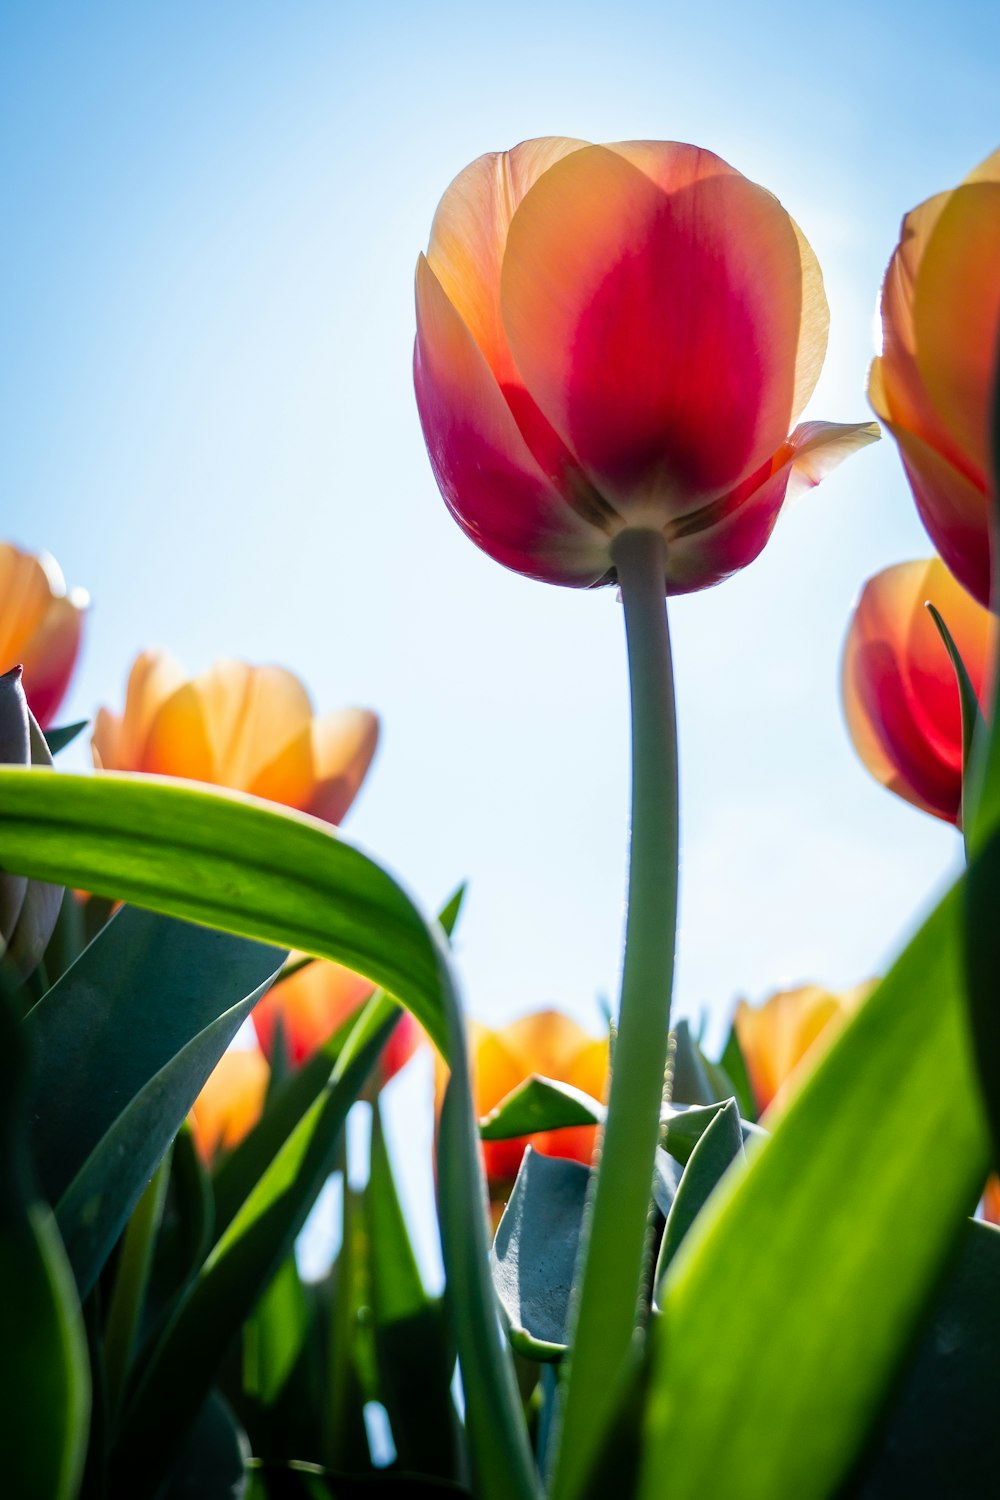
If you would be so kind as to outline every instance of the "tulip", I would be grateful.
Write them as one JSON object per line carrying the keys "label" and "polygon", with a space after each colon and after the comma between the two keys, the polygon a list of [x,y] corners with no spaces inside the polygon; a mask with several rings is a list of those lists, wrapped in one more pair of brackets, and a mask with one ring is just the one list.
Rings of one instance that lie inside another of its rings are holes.
{"label": "tulip", "polygon": [[262,1114],[271,1070],[258,1048],[232,1048],[223,1054],[192,1107],[189,1117],[196,1144],[204,1160],[210,1164],[220,1152],[231,1150],[248,1134]]}
{"label": "tulip", "polygon": [[563,138],[543,138],[477,159],[456,178],[441,201],[416,276],[415,384],[419,411],[433,468],[448,507],[468,535],[493,558],[530,577],[584,588],[614,580],[613,541],[625,529],[661,531],[666,543],[665,590],[674,595],[711,585],[752,561],[764,546],[789,491],[816,483],[846,454],[877,436],[875,424],[804,423],[788,434],[815,386],[825,353],[828,313],[819,267],[801,232],[775,198],[709,152],[678,143],[634,142],[601,147]]}
{"label": "tulip", "polygon": [[954,668],[925,602],[934,602],[951,633],[978,697],[983,697],[996,647],[997,620],[960,586],[939,559],[899,564],[884,570],[865,584],[849,627],[843,657],[842,686],[845,715],[853,743],[863,763],[878,781],[910,802],[944,820],[959,824],[962,798],[963,744],[960,699]]}
{"label": "tulip", "polygon": [[175,775],[243,791],[307,812],[335,824],[340,823],[356,795],[377,747],[378,719],[368,710],[346,709],[315,719],[308,692],[293,674],[277,666],[256,667],[233,661],[221,661],[197,679],[188,679],[179,664],[165,651],[145,651],[136,659],[129,678],[124,712],[120,717],[102,708],[97,715],[92,741],[93,758],[99,768]]}
{"label": "tulip", "polygon": [[989,416],[997,368],[1000,315],[1000,155],[998,149],[954,190],[936,195],[905,216],[898,245],[889,264],[882,292],[882,351],[872,364],[869,392],[871,404],[895,437],[919,513],[944,562],[982,605],[990,604]]}
{"label": "tulip", "polygon": [[[468,1028],[474,1106],[480,1118],[529,1077],[537,1075],[570,1084],[598,1099],[604,1098],[609,1064],[609,1046],[606,1039],[595,1039],[564,1014],[552,1009],[531,1014],[497,1031],[474,1022]],[[507,1196],[529,1140],[525,1137],[481,1143],[490,1196],[495,1200]],[[536,1133],[529,1139],[533,1147],[546,1155],[562,1157],[590,1164],[596,1140],[596,1126],[581,1126]],[[438,1104],[442,1099],[446,1073],[439,1059],[437,1063]]]}
{"label": "tulip", "polygon": [[[14,975],[24,977],[35,969],[52,935],[61,907],[63,893],[62,888],[0,871],[0,959]],[[22,667],[16,666],[0,676],[0,764],[52,766],[52,758],[38,724],[29,710],[22,682]]]}
{"label": "tulip", "polygon": [[32,555],[7,542],[0,542],[0,673],[20,664],[23,669],[23,689],[32,712],[41,729],[49,727],[65,694],[79,652],[84,614],[89,601],[85,591],[77,589],[68,592],[59,566],[49,554]]}
{"label": "tulip", "polygon": [[813,985],[773,994],[761,1007],[751,1008],[744,999],[738,1004],[733,1023],[759,1113],[782,1103],[792,1082],[806,1073],[805,1063],[814,1064],[821,1052],[873,988],[875,981],[870,981],[836,994]]}
{"label": "tulip", "polygon": [[[272,1061],[280,1029],[281,1045],[291,1066],[299,1066],[345,1022],[358,1013],[374,992],[372,983],[337,963],[315,960],[280,981],[259,1001],[252,1014],[258,1040],[268,1060]],[[407,1062],[418,1044],[421,1029],[407,1010],[402,1013],[383,1051],[380,1064],[381,1081],[386,1082]]]}

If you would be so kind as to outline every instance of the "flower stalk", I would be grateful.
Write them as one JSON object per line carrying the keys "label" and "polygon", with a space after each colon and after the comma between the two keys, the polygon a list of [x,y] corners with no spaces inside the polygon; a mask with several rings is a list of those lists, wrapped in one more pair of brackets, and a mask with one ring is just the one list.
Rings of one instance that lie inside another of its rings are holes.
{"label": "flower stalk", "polygon": [[666,545],[661,533],[651,530],[625,530],[611,547],[624,606],[631,694],[632,783],[627,922],[617,1038],[606,1125],[584,1250],[559,1452],[552,1488],[556,1500],[566,1500],[578,1492],[613,1410],[614,1395],[635,1334],[647,1259],[650,1197],[667,1053],[676,928],[678,877],[678,782],[673,674],[664,593]]}

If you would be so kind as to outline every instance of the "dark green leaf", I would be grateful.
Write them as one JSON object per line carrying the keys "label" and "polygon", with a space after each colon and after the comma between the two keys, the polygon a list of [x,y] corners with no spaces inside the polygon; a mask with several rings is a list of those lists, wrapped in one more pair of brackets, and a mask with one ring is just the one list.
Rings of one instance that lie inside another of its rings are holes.
{"label": "dark green leaf", "polygon": [[252,1469],[255,1484],[260,1483],[260,1493],[254,1488],[249,1500],[369,1500],[384,1496],[386,1500],[472,1500],[471,1492],[459,1485],[438,1479],[402,1472],[395,1468],[382,1473],[360,1476],[339,1474],[311,1463],[295,1462],[285,1465],[263,1462]]}
{"label": "dark green leaf", "polygon": [[44,1189],[53,1202],[62,1195],[122,1112],[186,1045],[246,997],[260,995],[284,960],[280,950],[147,912],[126,907],[115,914],[77,961],[30,1012],[23,1025],[36,1058],[30,1110],[32,1149]]}
{"label": "dark green leaf", "polygon": [[511,1343],[517,1351],[532,1359],[547,1361],[560,1359],[566,1350],[566,1323],[590,1174],[585,1166],[570,1160],[545,1156],[527,1147],[513,1189],[496,1234],[491,1257],[494,1284],[508,1320]]}
{"label": "dark green leaf", "polygon": [[74,722],[64,726],[52,727],[44,731],[44,735],[50,754],[54,756],[71,744],[88,726],[89,720]]}
{"label": "dark green leaf", "polygon": [[530,1075],[498,1103],[479,1123],[480,1138],[488,1141],[509,1139],[560,1128],[603,1123],[606,1113],[604,1105],[576,1087],[556,1080]]}
{"label": "dark green leaf", "polygon": [[[702,1136],[730,1101],[726,1100],[707,1105],[692,1105],[666,1106],[661,1115],[664,1148],[680,1163],[686,1164]],[[743,1143],[765,1139],[767,1133],[758,1126],[742,1118],[740,1125]]]}
{"label": "dark green leaf", "polygon": [[[711,1077],[704,1057],[698,1045],[693,1038],[687,1020],[680,1020],[671,1032],[671,1046],[668,1058],[668,1073],[670,1080],[669,1100],[674,1104],[707,1105],[719,1101],[719,1091],[716,1083]],[[730,1088],[726,1093],[726,1098],[731,1092]]]}
{"label": "dark green leaf", "polygon": [[652,1192],[653,1200],[665,1220],[669,1215],[680,1184],[683,1169],[675,1158],[661,1147],[657,1147],[654,1162],[654,1172]]}
{"label": "dark green leaf", "polygon": [[[818,1500],[831,1494],[854,1463],[982,1185],[987,1163],[985,1128],[968,1052],[961,956],[961,887],[949,894],[824,1056],[743,1172],[728,1179],[689,1233],[667,1276],[653,1362],[639,1500],[695,1500],[711,1493],[751,1500]],[[986,852],[995,873],[1000,853],[998,840]]]}
{"label": "dark green leaf", "polygon": [[248,1464],[251,1456],[248,1442],[228,1404],[217,1391],[212,1391],[203,1405],[193,1426],[182,1443],[159,1500],[243,1500],[249,1488]]}
{"label": "dark green leaf", "polygon": [[459,1431],[451,1389],[456,1356],[439,1301],[428,1297],[419,1274],[396,1189],[376,1103],[373,1124],[370,1177],[366,1197],[367,1215],[371,1233],[371,1288],[380,1395],[389,1417],[399,1462],[406,1469],[453,1479],[460,1472]]}
{"label": "dark green leaf", "polygon": [[[946,1496],[986,1496],[995,1488],[997,1469],[996,1445],[997,1379],[1000,1359],[1000,1229],[970,1220],[957,1257],[943,1282],[914,1354],[907,1361],[902,1380],[868,1447],[857,1474],[841,1500],[940,1500]],[[901,1224],[896,1229],[901,1241],[910,1231],[910,1226]]]}
{"label": "dark green leaf", "polygon": [[721,1066],[732,1082],[734,1094],[737,1100],[742,1118],[746,1121],[756,1123],[758,1117],[756,1103],[745,1060],[735,1026],[731,1026],[727,1040],[720,1060]]}
{"label": "dark green leaf", "polygon": [[657,1262],[654,1284],[658,1302],[666,1272],[687,1232],[717,1186],[722,1176],[736,1159],[745,1162],[741,1124],[735,1099],[731,1099],[716,1112],[695,1146],[685,1167],[668,1213]]}

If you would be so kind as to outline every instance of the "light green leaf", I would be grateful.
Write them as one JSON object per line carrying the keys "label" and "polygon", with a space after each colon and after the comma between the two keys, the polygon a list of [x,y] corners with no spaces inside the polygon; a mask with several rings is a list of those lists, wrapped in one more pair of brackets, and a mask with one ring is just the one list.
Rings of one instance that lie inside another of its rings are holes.
{"label": "light green leaf", "polygon": [[606,1107],[587,1093],[569,1084],[533,1074],[521,1082],[496,1105],[479,1123],[480,1138],[487,1141],[511,1139],[542,1131],[604,1123]]}

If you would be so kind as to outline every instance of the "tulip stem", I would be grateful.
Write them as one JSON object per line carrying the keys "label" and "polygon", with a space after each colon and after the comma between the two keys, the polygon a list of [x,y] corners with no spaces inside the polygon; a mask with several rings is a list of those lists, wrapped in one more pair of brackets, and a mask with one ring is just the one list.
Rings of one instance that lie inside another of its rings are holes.
{"label": "tulip stem", "polygon": [[664,596],[666,544],[659,531],[628,529],[611,545],[624,607],[631,695],[632,785],[627,917],[618,1027],[606,1124],[576,1298],[577,1316],[567,1383],[560,1444],[551,1493],[559,1500],[569,1500],[579,1492],[613,1413],[616,1395],[623,1384],[639,1318],[649,1254],[649,1212],[667,1052],[676,927],[678,873],[677,756],[672,662]]}

